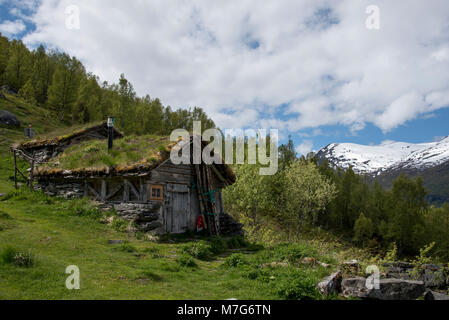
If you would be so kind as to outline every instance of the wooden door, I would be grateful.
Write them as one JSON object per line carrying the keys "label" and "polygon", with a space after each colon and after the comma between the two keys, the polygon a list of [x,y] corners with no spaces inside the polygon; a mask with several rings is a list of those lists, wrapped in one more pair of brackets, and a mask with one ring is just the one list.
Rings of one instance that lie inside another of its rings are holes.
{"label": "wooden door", "polygon": [[190,218],[190,196],[189,189],[186,185],[182,185],[169,184],[167,187],[167,209],[165,222],[166,226],[166,231],[169,233],[185,233],[188,229]]}

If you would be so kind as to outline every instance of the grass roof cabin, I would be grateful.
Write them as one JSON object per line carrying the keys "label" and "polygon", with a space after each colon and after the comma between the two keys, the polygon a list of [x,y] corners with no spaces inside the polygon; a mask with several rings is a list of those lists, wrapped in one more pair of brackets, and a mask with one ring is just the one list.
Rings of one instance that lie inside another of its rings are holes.
{"label": "grass roof cabin", "polygon": [[[73,141],[64,146],[64,152],[60,152],[35,168],[33,174],[37,188],[48,194],[68,198],[87,196],[101,203],[105,207],[114,208],[120,216],[133,221],[139,230],[145,232],[152,231],[158,233],[179,233],[196,230],[198,223],[208,229],[211,234],[223,234],[238,231],[238,226],[223,210],[221,189],[235,182],[235,177],[230,167],[226,165],[197,165],[189,164],[175,165],[170,160],[170,151],[177,143],[170,142],[168,137],[146,135],[124,137],[114,140],[114,148],[108,153],[106,142],[101,140]],[[47,144],[30,141],[21,144],[21,148],[42,148]],[[65,141],[74,136],[81,138],[78,133],[61,139],[47,138],[49,146],[57,145],[59,141]],[[94,137],[99,133],[85,130],[86,135]]]}

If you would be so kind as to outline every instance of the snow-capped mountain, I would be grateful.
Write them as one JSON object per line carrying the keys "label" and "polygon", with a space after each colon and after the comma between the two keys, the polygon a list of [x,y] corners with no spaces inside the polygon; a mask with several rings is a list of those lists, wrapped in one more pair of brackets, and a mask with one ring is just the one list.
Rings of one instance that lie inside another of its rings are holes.
{"label": "snow-capped mountain", "polygon": [[413,144],[409,143],[389,141],[383,143],[377,146],[370,146],[347,143],[331,144],[321,149],[317,155],[319,159],[327,159],[331,165],[346,169],[352,165],[353,170],[361,174],[367,174],[371,176],[376,176],[381,174],[386,171],[411,170],[416,171],[420,171],[443,164],[449,160],[449,135],[447,137],[437,142]]}

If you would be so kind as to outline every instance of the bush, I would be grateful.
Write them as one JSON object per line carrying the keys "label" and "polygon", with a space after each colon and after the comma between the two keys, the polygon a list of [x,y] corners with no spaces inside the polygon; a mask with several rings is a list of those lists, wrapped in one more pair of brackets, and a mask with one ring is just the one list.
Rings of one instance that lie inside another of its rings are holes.
{"label": "bush", "polygon": [[245,247],[248,245],[247,241],[241,236],[235,236],[227,240],[227,247],[231,249],[236,249],[240,248]]}
{"label": "bush", "polygon": [[226,267],[233,267],[233,268],[241,266],[247,264],[247,262],[245,259],[243,254],[239,253],[235,253],[226,258],[223,264]]}
{"label": "bush", "polygon": [[118,217],[114,217],[114,218],[112,221],[111,226],[117,231],[121,232],[125,232],[127,229],[129,222],[126,220]]}
{"label": "bush", "polygon": [[214,237],[209,241],[210,243],[210,249],[212,253],[217,254],[221,253],[225,251],[227,247],[227,243],[226,242],[223,238],[219,237]]}
{"label": "bush", "polygon": [[281,244],[272,248],[271,251],[271,256],[278,261],[287,261],[292,264],[298,262],[301,258],[306,257],[312,257],[316,256],[316,251],[309,246],[302,244],[295,243],[291,244]]}
{"label": "bush", "polygon": [[315,281],[309,276],[304,272],[295,271],[288,274],[288,275],[280,280],[277,286],[277,293],[281,298],[291,300],[302,300],[317,299],[319,298],[319,294],[316,289]]}
{"label": "bush", "polygon": [[200,242],[196,242],[185,245],[182,250],[185,253],[190,255],[195,258],[202,260],[204,260],[208,259],[211,255],[212,251],[211,250],[211,246],[207,244],[207,243],[203,241],[198,241]]}
{"label": "bush", "polygon": [[70,213],[73,215],[87,217],[94,218],[96,219],[101,217],[102,215],[101,210],[90,202],[90,200],[86,199],[82,199],[78,200],[75,200],[70,203]]}
{"label": "bush", "polygon": [[178,265],[179,264],[185,267],[196,267],[197,265],[194,259],[190,256],[186,254],[184,254],[177,258]]}
{"label": "bush", "polygon": [[5,264],[13,264],[20,267],[30,267],[34,265],[34,259],[33,255],[29,252],[28,253],[22,252],[19,251],[9,246],[7,247],[1,251],[0,256],[0,262],[1,262]]}

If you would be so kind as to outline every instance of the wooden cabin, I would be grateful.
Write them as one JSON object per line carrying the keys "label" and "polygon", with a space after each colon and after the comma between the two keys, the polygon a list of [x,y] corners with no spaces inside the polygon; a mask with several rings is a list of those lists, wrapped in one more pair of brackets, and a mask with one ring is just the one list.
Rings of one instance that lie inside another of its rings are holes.
{"label": "wooden cabin", "polygon": [[34,168],[32,175],[35,181],[35,188],[41,190],[47,194],[66,198],[89,197],[101,203],[102,207],[113,208],[121,217],[134,221],[136,226],[140,231],[160,234],[167,233],[181,233],[198,230],[198,226],[203,227],[211,234],[219,234],[240,233],[240,226],[229,216],[225,214],[222,199],[222,189],[235,182],[235,177],[230,167],[226,165],[187,164],[175,165],[170,160],[170,152],[175,143],[170,142],[168,137],[148,135],[121,138],[114,141],[114,147],[109,154],[106,143],[98,140],[87,140],[65,147],[63,152]]}

